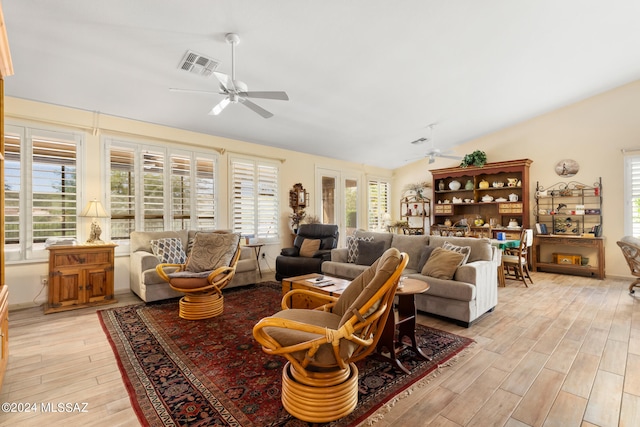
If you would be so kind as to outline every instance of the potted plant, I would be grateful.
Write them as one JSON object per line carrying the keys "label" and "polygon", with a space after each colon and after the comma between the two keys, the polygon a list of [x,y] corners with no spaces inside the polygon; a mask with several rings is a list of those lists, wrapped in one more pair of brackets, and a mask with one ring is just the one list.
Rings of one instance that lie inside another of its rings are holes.
{"label": "potted plant", "polygon": [[465,168],[469,166],[483,167],[487,161],[487,157],[485,152],[480,150],[476,150],[470,154],[465,155],[460,164],[460,168],[461,167]]}

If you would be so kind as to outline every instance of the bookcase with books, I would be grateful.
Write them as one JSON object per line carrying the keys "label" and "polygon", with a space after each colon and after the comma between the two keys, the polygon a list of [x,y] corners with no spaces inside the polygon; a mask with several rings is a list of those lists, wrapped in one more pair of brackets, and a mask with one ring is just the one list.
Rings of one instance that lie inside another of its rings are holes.
{"label": "bookcase with books", "polygon": [[602,209],[602,181],[599,177],[596,182],[590,185],[575,181],[561,182],[545,187],[538,182],[536,186],[534,215],[536,224],[536,235],[534,239],[532,262],[534,271],[543,271],[590,276],[604,279],[605,273],[604,240],[602,233],[603,214]]}

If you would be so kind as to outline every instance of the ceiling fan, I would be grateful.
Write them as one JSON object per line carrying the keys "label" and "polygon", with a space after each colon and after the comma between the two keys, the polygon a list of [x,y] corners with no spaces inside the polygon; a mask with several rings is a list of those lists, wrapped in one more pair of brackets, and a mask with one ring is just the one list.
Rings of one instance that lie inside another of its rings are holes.
{"label": "ceiling fan", "polygon": [[[425,154],[425,157],[429,159],[429,165],[435,162],[436,157],[458,160],[462,160],[462,157],[453,155],[451,150],[442,151],[441,149],[434,147],[433,142],[433,138],[421,137],[411,142],[411,144],[416,145],[422,144],[426,142],[431,142],[431,146]],[[433,134],[433,129],[437,123],[433,123],[427,126]]]}
{"label": "ceiling fan", "polygon": [[224,94],[225,98],[212,108],[208,115],[218,115],[230,104],[240,103],[262,116],[264,118],[271,118],[273,114],[251,101],[249,98],[256,98],[276,100],[289,100],[288,95],[283,91],[248,91],[248,86],[242,81],[236,80],[235,75],[235,47],[240,41],[239,35],[232,33],[228,33],[225,37],[226,41],[231,45],[232,58],[231,67],[231,76],[226,74],[214,71],[212,74],[218,79],[220,92],[171,88],[170,91],[183,92],[212,93]]}

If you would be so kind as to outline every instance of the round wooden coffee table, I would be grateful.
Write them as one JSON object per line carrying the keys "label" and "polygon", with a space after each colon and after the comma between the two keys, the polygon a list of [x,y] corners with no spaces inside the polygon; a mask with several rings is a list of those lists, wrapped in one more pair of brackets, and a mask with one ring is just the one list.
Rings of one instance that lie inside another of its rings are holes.
{"label": "round wooden coffee table", "polygon": [[[416,318],[415,295],[422,293],[428,290],[430,286],[428,283],[418,279],[406,278],[403,281],[403,286],[396,291],[396,296],[398,297],[397,310],[396,314],[390,313],[381,336],[377,345],[377,353],[386,357],[384,350],[389,354],[389,358],[405,373],[411,373],[400,361],[396,356],[404,349],[409,348],[420,357],[426,360],[431,360],[428,356],[424,355],[420,348],[418,347],[415,335]],[[410,339],[412,345],[402,344],[402,338],[406,336]],[[396,326],[398,330],[397,340],[396,337]]]}

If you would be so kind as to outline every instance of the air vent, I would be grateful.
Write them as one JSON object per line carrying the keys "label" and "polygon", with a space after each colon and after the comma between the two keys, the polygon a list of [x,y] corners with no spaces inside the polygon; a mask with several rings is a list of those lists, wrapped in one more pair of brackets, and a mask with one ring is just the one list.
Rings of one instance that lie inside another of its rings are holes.
{"label": "air vent", "polygon": [[185,71],[207,77],[211,76],[212,72],[217,68],[220,62],[215,59],[206,57],[192,51],[187,51],[184,56],[179,65],[178,68]]}

